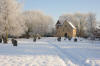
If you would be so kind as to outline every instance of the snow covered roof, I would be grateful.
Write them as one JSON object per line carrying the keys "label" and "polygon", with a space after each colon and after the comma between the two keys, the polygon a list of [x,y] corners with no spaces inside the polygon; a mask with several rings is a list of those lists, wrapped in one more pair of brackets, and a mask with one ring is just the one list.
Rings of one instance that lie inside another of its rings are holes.
{"label": "snow covered roof", "polygon": [[70,21],[71,20],[70,16],[60,16],[59,19],[59,23],[60,21],[61,25],[66,21]]}
{"label": "snow covered roof", "polygon": [[97,24],[96,27],[98,29],[100,29],[100,24]]}
{"label": "snow covered roof", "polygon": [[59,21],[61,25],[65,22],[65,19],[59,19],[61,20],[57,20]]}
{"label": "snow covered roof", "polygon": [[96,26],[97,29],[100,29],[100,26]]}
{"label": "snow covered roof", "polygon": [[75,29],[77,28],[69,21],[65,20],[58,20],[56,24],[61,24],[62,26],[64,22],[68,22],[72,27],[72,28],[76,28]]}
{"label": "snow covered roof", "polygon": [[76,27],[70,22],[68,22],[72,27],[76,29]]}

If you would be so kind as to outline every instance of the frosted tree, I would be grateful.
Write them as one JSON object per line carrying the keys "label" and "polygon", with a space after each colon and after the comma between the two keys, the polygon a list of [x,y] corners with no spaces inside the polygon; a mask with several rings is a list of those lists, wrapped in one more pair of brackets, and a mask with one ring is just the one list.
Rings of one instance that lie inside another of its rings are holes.
{"label": "frosted tree", "polygon": [[83,13],[78,13],[80,12],[76,13],[75,12],[74,17],[76,20],[77,24],[76,28],[77,26],[77,31],[78,35],[82,37],[82,35],[83,37],[85,32],[84,31],[88,28],[85,27],[86,23],[87,14]]}
{"label": "frosted tree", "polygon": [[46,33],[47,33],[51,32],[53,25],[53,19],[49,16],[45,15],[43,12],[39,11],[27,11],[23,13],[23,14],[25,18],[26,26],[28,27],[30,35],[31,34],[38,34],[36,33],[43,35]]}
{"label": "frosted tree", "polygon": [[[78,26],[79,24],[78,28],[79,26],[79,31],[80,35],[84,36],[85,35],[86,36],[92,36],[93,31],[95,28],[96,21],[95,14],[91,13],[75,13],[74,16],[75,14],[75,19],[79,19],[76,21],[79,23]],[[83,34],[83,35],[82,35],[82,34]]]}
{"label": "frosted tree", "polygon": [[95,18],[96,15],[92,13],[88,13],[87,16],[87,20],[86,18],[87,25],[86,26],[88,30],[87,29],[87,33],[89,36],[93,36],[93,31],[95,30],[96,26],[96,16]]}
{"label": "frosted tree", "polygon": [[[21,11],[21,7],[19,3],[15,0],[0,0],[0,35],[2,35],[5,39],[6,41],[8,37],[8,35],[19,36],[24,33],[25,30],[27,30],[27,27],[26,29],[25,24],[23,20],[23,16]],[[4,42],[7,43],[7,41]]]}

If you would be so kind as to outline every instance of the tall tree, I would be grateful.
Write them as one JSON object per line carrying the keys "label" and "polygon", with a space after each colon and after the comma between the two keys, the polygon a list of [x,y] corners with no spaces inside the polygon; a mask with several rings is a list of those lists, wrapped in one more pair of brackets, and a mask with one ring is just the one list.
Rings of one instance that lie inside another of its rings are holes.
{"label": "tall tree", "polygon": [[52,18],[50,17],[52,16],[45,15],[43,12],[39,11],[27,11],[23,13],[23,14],[25,18],[26,25],[28,28],[30,32],[28,33],[34,34],[38,34],[36,33],[43,35],[50,32],[50,30],[51,32],[54,25],[52,24],[54,23]]}
{"label": "tall tree", "polygon": [[[23,18],[20,4],[15,0],[0,0],[0,19],[1,17],[0,24],[0,35],[2,35],[5,39],[6,41],[8,37],[8,35],[19,36],[24,33],[25,28],[26,30],[25,24],[23,20]],[[7,43],[7,41],[4,42]]]}
{"label": "tall tree", "polygon": [[92,36],[93,36],[93,33],[96,27],[96,16],[95,18],[96,15],[92,13],[88,13],[87,16],[87,21],[86,19],[87,25],[86,26],[88,30],[86,31],[90,34],[87,35]]}

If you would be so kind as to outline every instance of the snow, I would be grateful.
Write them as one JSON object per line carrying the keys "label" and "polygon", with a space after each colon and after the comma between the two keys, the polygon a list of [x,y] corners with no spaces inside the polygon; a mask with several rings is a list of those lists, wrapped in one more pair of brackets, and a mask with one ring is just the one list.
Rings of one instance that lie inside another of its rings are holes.
{"label": "snow", "polygon": [[76,29],[74,25],[70,22],[67,22],[75,29]]}
{"label": "snow", "polygon": [[[51,56],[45,55],[47,56],[43,55],[39,56],[38,55],[32,56],[27,56],[23,55],[21,56],[0,56],[0,66],[65,66],[64,62],[58,57],[56,56]],[[56,61],[58,62],[55,62]],[[57,64],[58,63],[60,64]]]}
{"label": "snow", "polygon": [[100,29],[100,24],[98,24],[100,23],[96,24],[96,28],[99,29]]}
{"label": "snow", "polygon": [[92,41],[88,39],[78,38],[78,42],[74,42],[73,39],[71,41],[67,40],[66,39],[65,41],[63,37],[61,42],[58,42],[55,37],[52,37],[48,38],[43,38],[39,40],[36,41],[38,42],[33,42],[33,40],[31,39],[17,39],[18,41],[18,45],[17,47],[13,47],[9,38],[9,43],[7,44],[2,44],[1,42],[0,47],[0,66],[100,66],[100,41]]}

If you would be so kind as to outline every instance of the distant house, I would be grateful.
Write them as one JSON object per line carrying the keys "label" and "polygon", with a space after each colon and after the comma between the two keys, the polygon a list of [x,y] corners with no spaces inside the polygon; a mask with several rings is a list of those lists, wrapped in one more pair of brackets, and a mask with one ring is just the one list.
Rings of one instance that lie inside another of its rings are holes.
{"label": "distant house", "polygon": [[96,25],[96,29],[94,30],[93,34],[95,38],[100,38],[100,25]]}
{"label": "distant house", "polygon": [[62,37],[66,35],[70,37],[76,37],[76,29],[74,25],[72,23],[65,20],[64,22],[60,22],[59,19],[56,24],[56,36],[61,36]]}

